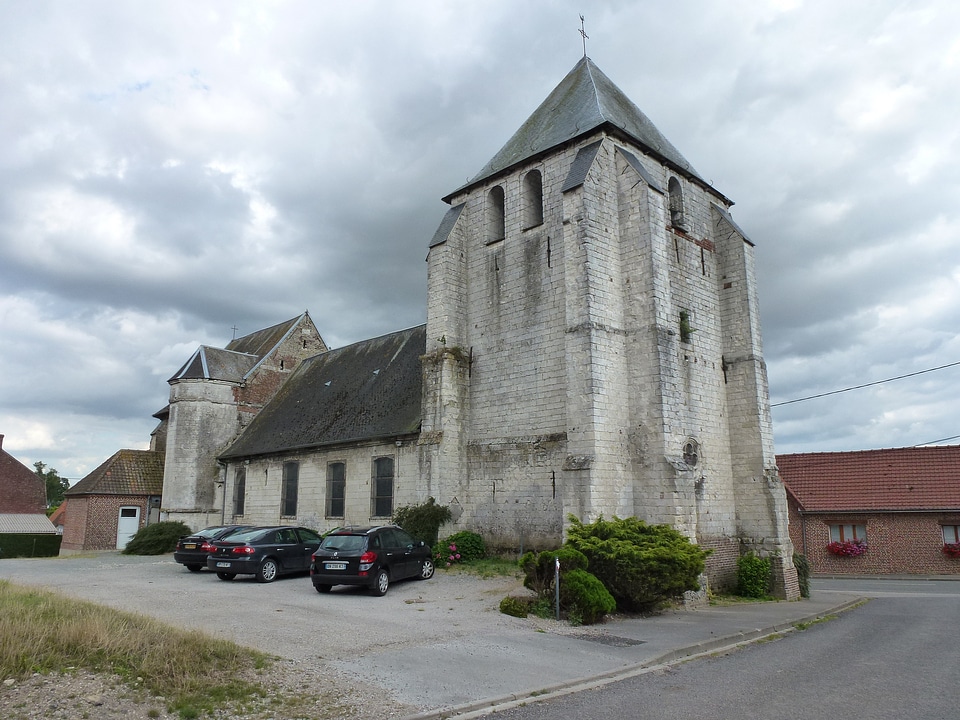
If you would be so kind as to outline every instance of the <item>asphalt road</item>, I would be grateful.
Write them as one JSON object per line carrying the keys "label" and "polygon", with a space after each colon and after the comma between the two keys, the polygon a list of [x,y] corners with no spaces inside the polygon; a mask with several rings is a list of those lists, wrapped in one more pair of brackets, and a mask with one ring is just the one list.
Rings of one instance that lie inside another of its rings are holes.
{"label": "asphalt road", "polygon": [[496,713],[497,720],[536,720],[548,718],[629,718],[633,720],[687,720],[691,718],[738,720],[868,718],[876,719],[945,720],[960,717],[960,582],[912,580],[814,580],[813,589],[817,595],[858,593],[872,598],[865,606],[775,640],[757,643],[719,657],[712,657],[674,666],[592,690]]}

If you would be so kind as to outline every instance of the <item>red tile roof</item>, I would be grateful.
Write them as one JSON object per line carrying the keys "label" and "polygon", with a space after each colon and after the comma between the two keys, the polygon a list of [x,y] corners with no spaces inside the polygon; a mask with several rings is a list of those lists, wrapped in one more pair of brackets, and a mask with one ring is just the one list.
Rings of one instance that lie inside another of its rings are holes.
{"label": "red tile roof", "polygon": [[79,495],[162,495],[164,452],[150,451],[124,449],[117,452],[79,482],[69,488],[65,493],[67,497]]}
{"label": "red tile roof", "polygon": [[65,517],[67,501],[64,499],[53,513],[48,517],[53,525],[63,525],[63,521]]}
{"label": "red tile roof", "polygon": [[810,512],[827,512],[929,510],[960,511],[960,446],[938,446],[845,452],[793,454],[776,456],[780,475],[788,491],[798,502],[803,510]]}

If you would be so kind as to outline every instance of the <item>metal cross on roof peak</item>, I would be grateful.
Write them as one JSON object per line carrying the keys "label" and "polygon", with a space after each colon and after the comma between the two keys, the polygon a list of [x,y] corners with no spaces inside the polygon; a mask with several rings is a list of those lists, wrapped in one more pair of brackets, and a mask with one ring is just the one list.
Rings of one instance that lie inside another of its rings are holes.
{"label": "metal cross on roof peak", "polygon": [[584,16],[580,14],[581,27],[578,32],[582,35],[583,50],[583,54],[586,58],[586,41],[589,37],[585,32],[585,25],[584,27],[585,20]]}

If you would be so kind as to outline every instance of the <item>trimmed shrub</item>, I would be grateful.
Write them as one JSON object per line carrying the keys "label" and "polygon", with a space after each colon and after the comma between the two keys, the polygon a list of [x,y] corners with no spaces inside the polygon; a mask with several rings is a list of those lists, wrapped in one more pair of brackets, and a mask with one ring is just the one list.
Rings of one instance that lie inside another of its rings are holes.
{"label": "trimmed shrub", "polygon": [[506,596],[500,603],[499,609],[501,613],[520,618],[527,618],[530,608],[530,602],[526,599],[509,596]]}
{"label": "trimmed shrub", "polygon": [[794,565],[797,571],[799,586],[801,597],[806,598],[810,598],[810,575],[811,571],[809,562],[805,555],[798,553],[794,553],[793,558]]}
{"label": "trimmed shrub", "polygon": [[751,552],[740,557],[737,562],[738,587],[737,594],[743,597],[754,598],[763,598],[768,596],[771,578],[771,563],[769,558],[762,558]]}
{"label": "trimmed shrub", "polygon": [[182,537],[191,534],[191,529],[181,521],[166,521],[152,524],[140,529],[127,544],[121,553],[135,555],[158,555],[174,551],[178,540]]}
{"label": "trimmed shrub", "polygon": [[556,559],[560,559],[560,571],[561,575],[576,569],[585,570],[588,566],[587,556],[575,549],[565,546],[557,550],[537,553],[529,552],[523,555],[519,561],[520,568],[524,573],[524,586],[536,593],[538,597],[552,597],[554,585]]}
{"label": "trimmed shrub", "polygon": [[705,559],[711,551],[702,549],[669,525],[648,525],[635,517],[605,521],[602,517],[590,524],[584,524],[571,515],[566,546],[577,550],[587,557],[590,572],[599,579],[614,598],[619,609],[627,611],[649,611],[686,592],[699,589],[699,577],[705,570]]}
{"label": "trimmed shrub", "polygon": [[603,616],[616,608],[616,602],[600,580],[587,571],[588,563],[587,556],[575,549],[566,545],[556,550],[537,553],[528,552],[519,560],[519,565],[524,574],[524,586],[537,593],[537,599],[527,610],[539,617],[551,617],[555,614],[556,572],[556,562],[560,562],[560,608],[566,611],[571,622],[575,624],[598,622]]}
{"label": "trimmed shrub", "polygon": [[592,574],[582,569],[573,569],[561,576],[560,593],[560,600],[561,608],[567,610],[571,619],[577,614],[583,624],[592,624],[598,622],[608,613],[613,612],[616,608],[616,601],[598,578]]}
{"label": "trimmed shrub", "polygon": [[440,527],[451,519],[449,507],[437,504],[433,497],[429,497],[425,503],[397,508],[394,512],[392,522],[405,530],[416,538],[431,547],[437,544]]}

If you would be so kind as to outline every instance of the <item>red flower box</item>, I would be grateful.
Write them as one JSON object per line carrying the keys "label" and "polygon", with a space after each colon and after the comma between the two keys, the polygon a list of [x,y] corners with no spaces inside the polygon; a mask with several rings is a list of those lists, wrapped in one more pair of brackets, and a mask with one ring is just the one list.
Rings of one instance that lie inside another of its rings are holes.
{"label": "red flower box", "polygon": [[853,541],[833,542],[829,543],[825,548],[831,553],[840,556],[859,556],[866,552],[867,548],[866,542],[861,540],[851,540]]}

